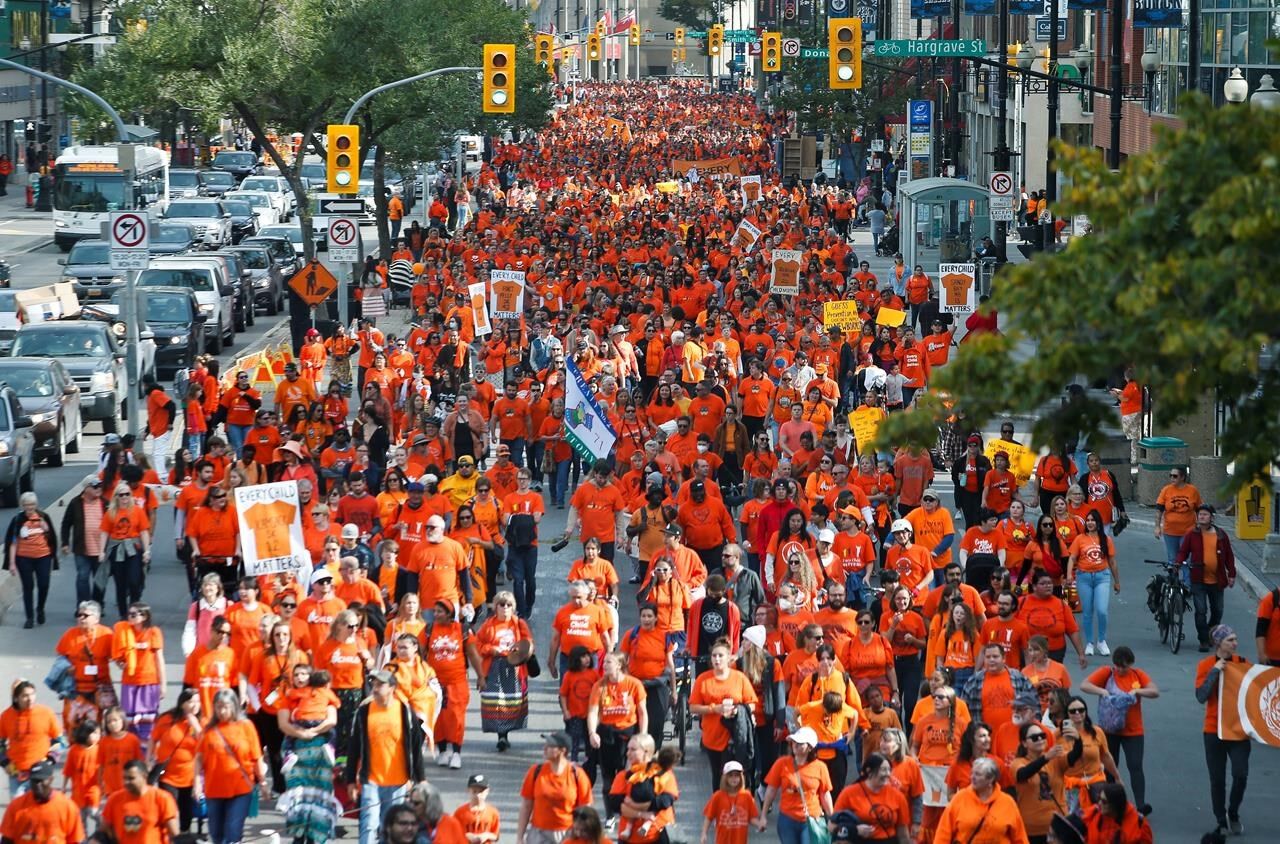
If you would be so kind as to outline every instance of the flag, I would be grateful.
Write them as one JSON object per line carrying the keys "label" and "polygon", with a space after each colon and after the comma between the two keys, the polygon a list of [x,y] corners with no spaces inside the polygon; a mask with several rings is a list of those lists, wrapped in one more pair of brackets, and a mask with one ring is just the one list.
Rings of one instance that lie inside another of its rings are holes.
{"label": "flag", "polygon": [[[637,20],[635,10],[627,12],[624,16],[620,18],[614,26],[608,30],[611,34],[629,34],[629,29]],[[607,12],[606,14],[606,23],[607,21]]]}
{"label": "flag", "polygon": [[572,361],[566,361],[567,381],[565,387],[565,406],[564,421],[566,442],[584,459],[590,461],[607,457],[617,439],[617,435],[606,415],[595,400],[581,373]]}
{"label": "flag", "polygon": [[1240,662],[1228,662],[1221,674],[1219,683],[1218,736],[1221,740],[1241,740],[1248,739],[1280,749],[1280,668]]}

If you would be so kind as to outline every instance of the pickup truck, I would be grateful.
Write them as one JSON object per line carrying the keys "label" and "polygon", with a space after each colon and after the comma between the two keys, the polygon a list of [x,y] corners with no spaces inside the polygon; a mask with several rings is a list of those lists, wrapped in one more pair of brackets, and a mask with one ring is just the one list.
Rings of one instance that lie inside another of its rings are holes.
{"label": "pickup truck", "polygon": [[[80,388],[82,420],[102,421],[104,433],[116,433],[119,420],[124,419],[128,384],[126,365],[126,340],[104,322],[92,320],[70,320],[65,319],[25,324],[17,329],[9,355],[15,357],[50,357],[59,359]],[[138,386],[140,396],[142,380],[154,376],[156,346],[152,333],[148,330],[142,334],[138,350]]]}

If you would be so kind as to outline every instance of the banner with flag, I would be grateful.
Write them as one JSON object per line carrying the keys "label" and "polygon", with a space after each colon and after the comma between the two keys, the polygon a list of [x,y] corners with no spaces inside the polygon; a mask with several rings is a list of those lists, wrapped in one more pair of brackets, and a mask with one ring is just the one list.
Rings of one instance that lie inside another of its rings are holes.
{"label": "banner with flag", "polygon": [[1218,737],[1222,740],[1240,740],[1249,739],[1276,748],[1280,748],[1280,668],[1241,662],[1228,662],[1222,671],[1219,684]]}
{"label": "banner with flag", "polygon": [[[637,22],[636,12],[632,9],[619,19],[614,26],[609,29],[610,34],[629,34],[630,27]],[[608,17],[606,12],[606,23]]]}
{"label": "banner with flag", "polygon": [[566,442],[585,460],[603,459],[608,456],[617,438],[616,432],[595,399],[580,371],[572,361],[566,361],[567,381],[565,387],[565,402],[564,425]]}

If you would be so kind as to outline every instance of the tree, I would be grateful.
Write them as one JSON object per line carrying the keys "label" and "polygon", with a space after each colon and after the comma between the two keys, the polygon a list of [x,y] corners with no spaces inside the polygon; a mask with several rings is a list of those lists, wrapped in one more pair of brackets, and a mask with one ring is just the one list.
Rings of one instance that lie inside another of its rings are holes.
{"label": "tree", "polygon": [[[1069,184],[1058,215],[1088,214],[1094,231],[1073,239],[1064,250],[1000,272],[989,304],[1001,315],[1003,336],[981,335],[966,343],[930,386],[949,394],[977,424],[1003,412],[1033,411],[1056,400],[1070,380],[1100,386],[1127,364],[1152,392],[1156,430],[1186,416],[1207,398],[1225,403],[1232,411],[1219,440],[1222,457],[1235,462],[1234,487],[1260,475],[1280,452],[1280,368],[1273,351],[1280,322],[1280,300],[1274,288],[1280,263],[1280,113],[1257,107],[1215,108],[1202,96],[1190,95],[1179,104],[1184,129],[1160,132],[1150,152],[1128,158],[1117,175],[1109,171],[1099,151],[1058,144],[1058,161]],[[1036,443],[1061,443],[1069,431],[1095,432],[1103,421],[1117,418],[1111,401],[1084,397],[1055,408],[1035,424]],[[930,445],[947,410],[935,395],[916,412],[894,415],[881,431],[880,443],[911,442]]]}
{"label": "tree", "polygon": [[826,60],[789,59],[784,69],[784,83],[772,101],[778,109],[795,113],[798,126],[805,130],[830,130],[840,135],[846,135],[853,129],[868,130],[890,115],[901,114],[908,95],[902,76],[903,72],[892,68],[863,64],[863,87],[852,90],[834,90],[829,87],[828,65]]}
{"label": "tree", "polygon": [[664,18],[694,30],[698,30],[722,20],[727,3],[723,0],[661,0],[659,14]]}

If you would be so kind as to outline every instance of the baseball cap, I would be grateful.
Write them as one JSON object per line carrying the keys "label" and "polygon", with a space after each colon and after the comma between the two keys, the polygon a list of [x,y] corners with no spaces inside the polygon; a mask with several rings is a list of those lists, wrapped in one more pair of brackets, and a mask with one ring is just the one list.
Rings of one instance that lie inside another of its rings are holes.
{"label": "baseball cap", "polygon": [[95,476],[95,477],[90,478],[87,482],[86,486],[99,487],[103,486],[103,481],[99,478]]}
{"label": "baseball cap", "polygon": [[683,531],[680,525],[675,523],[669,523],[663,530],[664,534],[675,536],[681,536]]}
{"label": "baseball cap", "polygon": [[824,363],[819,363],[815,368],[815,373],[824,375],[828,373],[828,365]]}
{"label": "baseball cap", "polygon": [[856,507],[851,505],[840,508],[839,513],[845,515],[856,517],[861,517],[861,511]]}
{"label": "baseball cap", "polygon": [[41,761],[32,766],[29,771],[29,779],[32,781],[47,781],[52,779],[54,775],[54,766],[49,761]]}
{"label": "baseball cap", "polygon": [[788,740],[795,743],[808,745],[815,748],[818,743],[816,733],[811,727],[802,727],[788,736]]}
{"label": "baseball cap", "polygon": [[926,499],[931,498],[935,500],[940,500],[940,497],[935,488],[926,488],[923,492],[921,498]]}
{"label": "baseball cap", "polygon": [[386,669],[373,672],[370,676],[373,681],[393,685],[397,685],[397,680],[396,675]]}
{"label": "baseball cap", "polygon": [[730,761],[725,763],[722,769],[722,774],[726,775],[730,773],[743,773],[744,769],[741,763],[737,761]]}
{"label": "baseball cap", "polygon": [[438,483],[439,480],[438,476],[432,473],[428,473],[421,478],[421,482],[424,484],[429,484]]}
{"label": "baseball cap", "polygon": [[333,573],[325,566],[322,565],[317,567],[313,570],[310,583],[315,583],[324,580],[333,580]]}
{"label": "baseball cap", "polygon": [[472,775],[468,780],[467,785],[470,788],[475,788],[488,789],[490,785],[485,775],[481,773],[477,773]]}
{"label": "baseball cap", "polygon": [[463,455],[457,459],[457,464],[460,466],[467,465],[474,466],[475,462],[474,458],[469,455]]}
{"label": "baseball cap", "polygon": [[411,481],[406,486],[406,492],[411,493],[418,492],[416,493],[421,493],[425,492],[425,487],[421,482],[415,481]]}
{"label": "baseball cap", "polygon": [[341,534],[342,538],[358,538],[360,534],[359,529],[355,524],[344,524],[341,530]]}
{"label": "baseball cap", "polygon": [[980,436],[976,434],[971,434],[967,439],[967,444],[976,444],[980,445],[982,441]]}
{"label": "baseball cap", "polygon": [[1029,695],[1024,694],[1016,697],[1012,705],[1013,708],[1022,708],[1039,709],[1040,705],[1038,696],[1033,694]]}
{"label": "baseball cap", "polygon": [[103,441],[105,445],[113,445],[121,443],[121,437],[117,434],[112,433],[105,436]]}
{"label": "baseball cap", "polygon": [[835,538],[835,532],[830,529],[823,529],[818,532],[817,540],[818,542],[833,543]]}
{"label": "baseball cap", "polygon": [[543,735],[545,746],[561,748],[567,750],[571,749],[571,741],[568,735],[563,731],[558,731]]}

